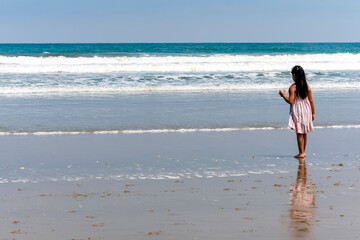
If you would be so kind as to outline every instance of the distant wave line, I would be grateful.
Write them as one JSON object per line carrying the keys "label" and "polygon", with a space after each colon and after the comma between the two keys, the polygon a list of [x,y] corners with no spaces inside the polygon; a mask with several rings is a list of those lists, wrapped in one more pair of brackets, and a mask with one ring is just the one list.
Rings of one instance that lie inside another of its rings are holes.
{"label": "distant wave line", "polygon": [[[233,127],[235,128],[192,128],[170,129],[143,129],[135,130],[137,129],[131,130],[110,130],[88,131],[49,131],[27,132],[0,132],[0,136],[9,135],[74,135],[97,134],[101,135],[114,134],[132,134],[155,133],[183,133],[206,132],[221,132],[244,131],[260,131],[283,130],[288,129],[288,127],[245,127],[239,128]],[[355,124],[353,125],[321,125],[313,127],[316,129],[343,129],[360,128],[360,124]]]}

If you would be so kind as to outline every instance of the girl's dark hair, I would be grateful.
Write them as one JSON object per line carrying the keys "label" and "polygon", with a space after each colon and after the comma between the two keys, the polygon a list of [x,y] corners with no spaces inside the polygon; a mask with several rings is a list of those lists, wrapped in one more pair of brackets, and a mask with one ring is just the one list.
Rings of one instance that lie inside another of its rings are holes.
{"label": "girl's dark hair", "polygon": [[304,70],[302,67],[297,65],[293,67],[291,73],[294,74],[295,74],[296,95],[304,99],[308,96],[308,87]]}

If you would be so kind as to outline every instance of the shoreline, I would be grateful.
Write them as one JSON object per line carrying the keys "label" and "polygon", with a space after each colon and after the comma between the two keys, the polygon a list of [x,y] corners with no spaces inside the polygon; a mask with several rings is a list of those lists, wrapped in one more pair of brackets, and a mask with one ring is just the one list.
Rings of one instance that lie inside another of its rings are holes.
{"label": "shoreline", "polygon": [[[0,132],[0,136],[13,135],[84,135],[82,134],[89,135],[93,134],[98,135],[103,135],[112,134],[110,135],[119,134],[132,134],[171,133],[185,133],[208,132],[222,132],[245,131],[259,131],[284,130],[289,130],[289,127],[275,127],[265,126],[263,127],[237,127],[215,128],[185,128],[167,129],[163,128],[155,129],[139,129],[117,130],[106,130],[84,131],[61,131],[63,130],[55,131],[51,131],[23,132],[10,131],[4,132]],[[360,128],[360,124],[336,124],[334,125],[322,125],[314,126],[314,129],[356,129]]]}

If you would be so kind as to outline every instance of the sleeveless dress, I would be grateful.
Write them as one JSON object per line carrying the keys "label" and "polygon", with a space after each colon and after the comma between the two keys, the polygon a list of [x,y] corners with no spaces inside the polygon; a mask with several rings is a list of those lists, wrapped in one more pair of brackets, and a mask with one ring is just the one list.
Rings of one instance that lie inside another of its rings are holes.
{"label": "sleeveless dress", "polygon": [[296,96],[294,101],[290,106],[289,121],[288,126],[297,133],[303,134],[314,131],[313,130],[312,115],[312,111],[310,103],[307,96],[304,100],[300,97]]}

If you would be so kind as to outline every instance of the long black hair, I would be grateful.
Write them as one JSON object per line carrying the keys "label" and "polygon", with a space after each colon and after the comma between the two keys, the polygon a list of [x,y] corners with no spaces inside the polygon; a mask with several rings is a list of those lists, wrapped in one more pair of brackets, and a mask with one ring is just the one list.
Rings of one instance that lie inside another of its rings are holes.
{"label": "long black hair", "polygon": [[296,94],[298,96],[304,99],[308,96],[308,87],[304,70],[302,67],[297,65],[293,67],[291,73],[295,75]]}

